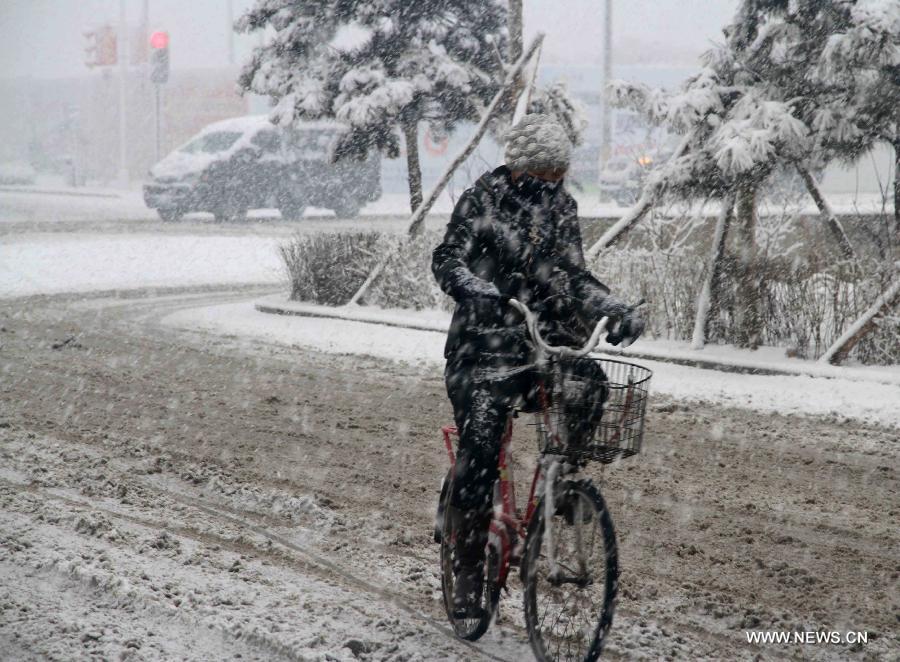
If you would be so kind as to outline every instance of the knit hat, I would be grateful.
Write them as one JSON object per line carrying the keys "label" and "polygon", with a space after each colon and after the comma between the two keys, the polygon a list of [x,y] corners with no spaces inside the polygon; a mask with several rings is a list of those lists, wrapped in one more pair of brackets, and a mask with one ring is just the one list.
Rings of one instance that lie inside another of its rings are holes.
{"label": "knit hat", "polygon": [[508,167],[512,170],[520,171],[535,170],[566,170],[569,166],[573,147],[563,127],[550,115],[533,113],[524,115],[518,123],[508,131],[506,138],[505,160]]}

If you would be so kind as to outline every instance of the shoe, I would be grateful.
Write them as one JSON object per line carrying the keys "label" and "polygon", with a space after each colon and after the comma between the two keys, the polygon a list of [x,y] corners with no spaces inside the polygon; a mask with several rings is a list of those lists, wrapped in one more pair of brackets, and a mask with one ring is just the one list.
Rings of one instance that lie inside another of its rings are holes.
{"label": "shoe", "polygon": [[460,566],[455,575],[453,603],[453,614],[456,619],[480,618],[484,612],[482,601],[484,583],[483,565],[470,567]]}
{"label": "shoe", "polygon": [[480,618],[483,614],[483,601],[485,548],[487,543],[491,513],[477,510],[464,511],[452,506],[445,515],[450,515],[455,535],[455,556],[453,568],[454,576],[453,613],[455,618]]}

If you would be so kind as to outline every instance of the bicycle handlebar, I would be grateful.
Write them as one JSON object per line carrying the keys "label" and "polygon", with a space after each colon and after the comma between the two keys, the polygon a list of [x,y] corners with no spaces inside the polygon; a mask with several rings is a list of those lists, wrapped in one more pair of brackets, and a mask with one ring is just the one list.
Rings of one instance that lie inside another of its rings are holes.
{"label": "bicycle handlebar", "polygon": [[524,304],[513,298],[509,300],[509,304],[525,316],[526,327],[530,336],[541,352],[571,358],[580,358],[588,354],[598,345],[600,337],[609,322],[609,318],[605,316],[599,320],[592,334],[586,344],[580,349],[576,349],[566,346],[551,346],[542,338],[537,326],[537,316]]}

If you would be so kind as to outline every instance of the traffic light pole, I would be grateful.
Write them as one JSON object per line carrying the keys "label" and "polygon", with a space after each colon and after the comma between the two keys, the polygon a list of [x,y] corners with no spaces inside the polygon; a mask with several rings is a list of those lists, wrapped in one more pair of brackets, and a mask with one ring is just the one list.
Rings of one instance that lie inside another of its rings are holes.
{"label": "traffic light pole", "polygon": [[158,162],[161,157],[161,115],[160,108],[161,84],[154,84],[155,92],[155,161]]}
{"label": "traffic light pole", "polygon": [[155,148],[156,162],[161,158],[161,104],[162,86],[169,80],[169,37],[166,31],[155,31],[150,36],[150,80],[154,83],[155,91]]}

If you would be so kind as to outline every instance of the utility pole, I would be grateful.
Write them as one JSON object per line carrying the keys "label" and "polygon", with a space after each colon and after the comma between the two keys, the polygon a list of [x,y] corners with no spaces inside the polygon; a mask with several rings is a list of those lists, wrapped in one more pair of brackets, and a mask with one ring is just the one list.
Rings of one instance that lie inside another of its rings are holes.
{"label": "utility pole", "polygon": [[119,165],[118,179],[120,187],[127,188],[129,180],[127,157],[127,88],[128,54],[126,0],[120,0],[119,11],[117,54],[119,67]]}
{"label": "utility pole", "polygon": [[234,29],[233,8],[233,0],[227,0],[227,24],[228,46],[228,61],[229,65],[234,65],[235,61]]}
{"label": "utility pole", "polygon": [[[509,39],[508,50],[508,66],[512,66],[520,59],[523,49],[523,0],[508,0],[508,10],[507,14]],[[527,107],[527,101],[521,101],[528,82],[527,66],[520,78],[510,90],[507,98],[502,101],[500,115],[509,113],[513,122],[519,119],[517,110],[519,105],[523,104]]]}
{"label": "utility pole", "polygon": [[612,0],[604,0],[603,73],[601,95],[601,140],[598,167],[598,181],[610,157],[611,151],[611,116],[609,100],[608,86],[612,77]]}

